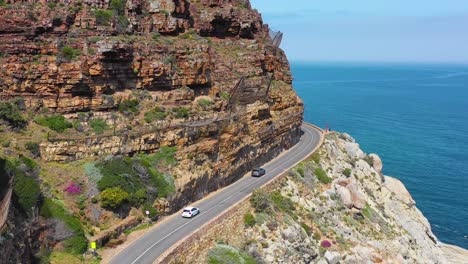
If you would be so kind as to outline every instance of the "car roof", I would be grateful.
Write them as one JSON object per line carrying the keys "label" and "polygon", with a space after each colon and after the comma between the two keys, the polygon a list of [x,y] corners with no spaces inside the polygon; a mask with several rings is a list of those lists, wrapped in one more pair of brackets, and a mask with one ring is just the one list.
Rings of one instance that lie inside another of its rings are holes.
{"label": "car roof", "polygon": [[195,208],[196,207],[186,207],[182,210],[191,210]]}

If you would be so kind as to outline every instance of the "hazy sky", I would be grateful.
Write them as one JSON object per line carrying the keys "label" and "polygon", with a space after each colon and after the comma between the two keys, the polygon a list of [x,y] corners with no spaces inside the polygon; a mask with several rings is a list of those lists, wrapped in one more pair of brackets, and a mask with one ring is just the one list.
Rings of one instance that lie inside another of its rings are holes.
{"label": "hazy sky", "polygon": [[371,61],[406,62],[447,62],[468,63],[468,0],[326,0],[251,0],[252,5],[261,12],[265,23],[269,24],[272,29],[283,31],[285,35],[281,47],[286,50],[289,59],[297,61]]}

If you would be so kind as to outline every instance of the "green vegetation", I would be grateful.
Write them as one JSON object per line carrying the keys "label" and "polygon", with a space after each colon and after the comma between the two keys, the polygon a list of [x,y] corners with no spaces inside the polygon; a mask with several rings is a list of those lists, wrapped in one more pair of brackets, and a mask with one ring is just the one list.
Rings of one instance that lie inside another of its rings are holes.
{"label": "green vegetation", "polygon": [[89,164],[84,167],[87,175],[97,181],[97,186],[101,193],[102,206],[114,209],[126,202],[136,206],[139,206],[146,203],[152,203],[157,197],[167,197],[175,191],[175,186],[173,177],[167,174],[160,172],[157,168],[164,166],[171,166],[176,164],[176,160],[174,156],[176,152],[176,147],[162,147],[160,151],[152,155],[146,155],[142,154],[138,155],[133,158],[125,157],[120,157],[102,161],[95,166]]}
{"label": "green vegetation", "polygon": [[37,204],[39,200],[41,194],[39,184],[36,179],[29,175],[19,168],[14,168],[14,178],[13,182],[14,186],[13,190],[18,203],[24,211],[28,213],[32,213],[33,209]]}
{"label": "green vegetation", "polygon": [[271,205],[271,201],[269,196],[267,192],[266,192],[262,189],[256,189],[253,193],[250,199],[251,204],[254,208],[256,212],[268,212],[270,209]]}
{"label": "green vegetation", "polygon": [[6,4],[4,0],[0,0],[0,6],[6,6]]}
{"label": "green vegetation", "polygon": [[168,115],[168,113],[162,108],[158,106],[153,109],[149,111],[144,114],[144,120],[148,123],[150,123],[156,120],[164,120]]}
{"label": "green vegetation", "polygon": [[297,167],[296,170],[300,175],[302,177],[306,176],[305,175],[304,167],[301,165]]}
{"label": "green vegetation", "polygon": [[7,102],[0,102],[0,119],[1,119],[8,123],[11,127],[15,128],[20,129],[24,128],[27,124],[28,123],[25,117],[23,116],[17,103]]}
{"label": "green vegetation", "polygon": [[129,194],[125,191],[120,188],[121,187],[111,187],[113,188],[108,188],[101,192],[101,203],[103,207],[111,209],[114,209],[118,207],[129,198]]}
{"label": "green vegetation", "polygon": [[290,199],[291,198],[285,197],[278,191],[274,191],[270,196],[271,201],[273,202],[276,207],[282,211],[289,213],[290,213],[295,210],[294,206],[294,202]]}
{"label": "green vegetation", "polygon": [[116,14],[120,15],[124,15],[125,2],[122,0],[112,0],[109,5],[109,6]]}
{"label": "green vegetation", "polygon": [[89,43],[96,43],[100,41],[101,39],[102,41],[102,37],[100,36],[95,36],[91,37],[88,39]]}
{"label": "green vegetation", "polygon": [[206,108],[212,105],[213,103],[213,101],[209,99],[205,98],[202,98],[197,101],[197,105],[203,108]]}
{"label": "green vegetation", "polygon": [[316,168],[315,171],[315,175],[319,181],[323,183],[324,184],[328,184],[332,182],[331,178],[329,178],[324,170],[320,168]]}
{"label": "green vegetation", "polygon": [[74,254],[80,254],[84,252],[87,247],[87,243],[82,226],[79,220],[67,212],[61,204],[56,201],[52,200],[48,198],[45,198],[40,211],[40,215],[46,218],[53,218],[58,219],[64,222],[66,226],[72,230],[74,234],[74,236],[64,241],[64,245],[66,252]]}
{"label": "green vegetation", "polygon": [[72,128],[73,124],[69,122],[61,115],[54,115],[50,116],[42,117],[37,117],[34,121],[40,125],[43,126],[47,127],[57,132],[62,133],[68,128]]}
{"label": "green vegetation", "polygon": [[102,26],[106,26],[110,25],[110,22],[113,16],[113,12],[109,10],[97,9],[95,12],[95,14],[96,24]]}
{"label": "green vegetation", "polygon": [[343,172],[343,173],[346,177],[350,177],[351,173],[351,169],[350,168],[346,168]]}
{"label": "green vegetation", "polygon": [[319,153],[317,152],[313,154],[311,158],[316,164],[319,164],[321,159],[321,157]]}
{"label": "green vegetation", "polygon": [[224,100],[229,100],[230,98],[230,94],[227,92],[223,91],[220,93],[220,97]]}
{"label": "green vegetation", "polygon": [[67,45],[61,49],[61,57],[67,59],[65,60],[70,61],[74,59],[78,56],[80,55],[80,51],[71,47]]}
{"label": "green vegetation", "polygon": [[233,247],[226,245],[218,244],[217,246],[209,250],[208,255],[208,264],[225,264],[227,263],[232,264],[254,264],[256,263],[255,259],[243,252]]}
{"label": "green vegetation", "polygon": [[372,209],[368,206],[370,205],[366,204],[365,208],[362,209],[361,212],[363,215],[369,219],[372,217]]}
{"label": "green vegetation", "polygon": [[172,110],[173,113],[176,118],[188,118],[190,115],[190,109],[189,109],[185,107],[174,107]]}
{"label": "green vegetation", "polygon": [[137,114],[139,111],[138,107],[139,105],[139,101],[135,99],[131,99],[133,100],[126,100],[122,101],[119,105],[119,110],[120,112],[128,115],[133,114]]}
{"label": "green vegetation", "polygon": [[248,213],[244,215],[244,224],[249,227],[253,227],[256,223],[256,220],[253,214],[249,213]]}
{"label": "green vegetation", "polygon": [[30,151],[33,156],[36,157],[40,156],[40,148],[38,143],[36,142],[27,142],[25,145],[26,149]]}
{"label": "green vegetation", "polygon": [[301,227],[304,229],[308,236],[310,236],[312,233],[312,228],[308,225],[302,222],[301,223]]}
{"label": "green vegetation", "polygon": [[100,119],[93,119],[90,121],[90,125],[93,130],[96,134],[102,134],[108,127],[108,126],[104,120]]}

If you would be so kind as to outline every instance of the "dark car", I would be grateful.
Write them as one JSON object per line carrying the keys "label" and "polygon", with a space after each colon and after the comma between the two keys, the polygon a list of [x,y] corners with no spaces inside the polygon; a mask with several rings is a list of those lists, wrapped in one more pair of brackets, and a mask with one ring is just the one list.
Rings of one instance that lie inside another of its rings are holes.
{"label": "dark car", "polygon": [[256,168],[258,169],[254,169],[251,174],[251,175],[255,177],[259,177],[265,174],[266,173],[265,169],[261,168]]}

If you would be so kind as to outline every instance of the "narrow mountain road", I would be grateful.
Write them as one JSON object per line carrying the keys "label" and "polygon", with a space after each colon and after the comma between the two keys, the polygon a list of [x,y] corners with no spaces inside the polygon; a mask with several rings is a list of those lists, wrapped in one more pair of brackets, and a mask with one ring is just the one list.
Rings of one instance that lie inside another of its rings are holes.
{"label": "narrow mountain road", "polygon": [[178,241],[183,239],[191,233],[251,193],[255,189],[260,187],[279,175],[293,167],[294,165],[308,157],[311,153],[321,143],[321,131],[309,125],[304,124],[302,127],[303,135],[298,143],[293,147],[283,153],[277,158],[262,167],[268,172],[263,176],[258,178],[250,177],[244,177],[232,184],[224,188],[207,198],[193,204],[193,206],[200,208],[200,214],[191,219],[185,219],[180,216],[180,211],[176,215],[161,223],[125,248],[112,258],[109,263],[114,264],[128,264],[153,263],[154,260]]}

